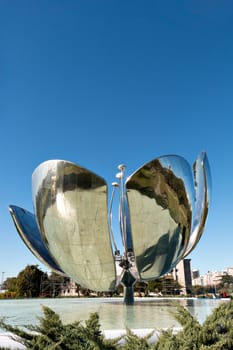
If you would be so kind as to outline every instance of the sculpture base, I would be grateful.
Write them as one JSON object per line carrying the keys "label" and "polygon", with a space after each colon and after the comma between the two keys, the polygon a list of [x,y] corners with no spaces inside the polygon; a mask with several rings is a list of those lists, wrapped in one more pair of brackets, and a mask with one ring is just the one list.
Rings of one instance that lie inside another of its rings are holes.
{"label": "sculpture base", "polygon": [[127,305],[133,305],[134,303],[134,286],[127,286],[129,287],[124,286],[124,303]]}
{"label": "sculpture base", "polygon": [[134,285],[136,281],[135,277],[128,271],[126,270],[121,281],[122,286],[123,284],[124,290],[124,302],[126,305],[130,305],[134,304]]}

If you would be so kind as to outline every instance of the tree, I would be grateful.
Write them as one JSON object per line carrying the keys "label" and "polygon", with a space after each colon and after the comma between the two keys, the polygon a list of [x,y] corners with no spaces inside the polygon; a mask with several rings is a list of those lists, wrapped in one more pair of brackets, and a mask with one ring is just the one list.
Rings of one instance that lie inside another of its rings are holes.
{"label": "tree", "polygon": [[196,295],[203,295],[207,293],[208,293],[209,289],[209,288],[206,287],[201,285],[195,285],[197,286],[193,286],[193,294]]}
{"label": "tree", "polygon": [[218,287],[219,292],[221,296],[225,297],[232,296],[233,294],[233,276],[226,274],[228,275],[223,275],[219,284]]}
{"label": "tree", "polygon": [[17,296],[22,297],[38,297],[40,294],[40,285],[42,277],[44,278],[42,279],[48,278],[47,274],[42,271],[38,269],[38,265],[28,265],[25,269],[20,272],[17,277],[17,286],[16,293],[17,291]]}
{"label": "tree", "polygon": [[148,292],[154,292],[158,293],[162,291],[163,289],[163,278],[159,278],[157,279],[148,281],[147,288],[148,288]]}
{"label": "tree", "polygon": [[10,292],[16,292],[17,290],[17,278],[15,277],[10,277],[6,279],[4,283],[4,289],[8,290]]}
{"label": "tree", "polygon": [[229,284],[233,283],[233,276],[228,274],[224,275],[223,275],[220,282],[219,286],[222,287],[223,287],[227,284],[225,283]]}
{"label": "tree", "polygon": [[42,275],[41,286],[41,291],[40,295],[44,297],[55,297],[59,295],[60,295],[62,289],[62,285],[64,285],[68,280],[69,282],[69,278],[62,275],[58,274],[54,272],[50,272],[52,273],[48,276],[47,275],[43,276]]}

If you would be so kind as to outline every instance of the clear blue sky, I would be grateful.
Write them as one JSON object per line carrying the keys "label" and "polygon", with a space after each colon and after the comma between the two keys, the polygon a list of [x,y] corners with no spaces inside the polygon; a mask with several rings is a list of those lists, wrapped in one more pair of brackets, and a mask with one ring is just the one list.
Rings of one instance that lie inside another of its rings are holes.
{"label": "clear blue sky", "polygon": [[233,2],[209,0],[164,1],[114,0],[36,1],[0,0],[0,159],[1,163],[0,200],[0,273],[4,272],[6,277],[15,276],[28,264],[38,264],[44,268],[28,250],[17,234],[8,210],[8,204],[14,204],[32,211],[31,176],[36,166],[48,159],[65,159],[79,164],[93,171],[106,179],[109,185],[115,180],[116,168],[119,163],[126,163],[128,176],[144,163],[159,156],[172,153],[183,156],[192,164],[201,150],[206,150],[211,168],[213,185],[211,206],[204,233],[194,252],[190,254],[192,268],[199,268],[202,274],[210,270],[220,270],[233,265],[233,207],[232,203],[233,191],[232,165],[233,137]]}

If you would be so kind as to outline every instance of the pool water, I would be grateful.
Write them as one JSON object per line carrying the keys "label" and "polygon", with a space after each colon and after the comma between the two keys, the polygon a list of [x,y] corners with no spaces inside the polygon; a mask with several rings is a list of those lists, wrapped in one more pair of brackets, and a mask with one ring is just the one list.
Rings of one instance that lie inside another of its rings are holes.
{"label": "pool water", "polygon": [[[135,305],[124,305],[122,298],[84,298],[26,299],[20,299],[0,300],[0,317],[6,317],[5,322],[19,326],[38,323],[38,317],[43,316],[42,305],[49,307],[59,315],[64,323],[70,323],[76,321],[84,321],[88,319],[90,313],[97,312],[99,315],[101,327],[102,330],[112,330],[129,328],[132,329],[158,329],[173,327],[179,327],[178,323],[171,314],[171,311],[175,311],[177,302],[189,310],[192,315],[196,317],[201,324],[211,312],[215,308],[221,303],[227,301],[222,299],[207,299],[185,298],[152,298],[135,298]],[[0,332],[4,332],[1,328]]]}

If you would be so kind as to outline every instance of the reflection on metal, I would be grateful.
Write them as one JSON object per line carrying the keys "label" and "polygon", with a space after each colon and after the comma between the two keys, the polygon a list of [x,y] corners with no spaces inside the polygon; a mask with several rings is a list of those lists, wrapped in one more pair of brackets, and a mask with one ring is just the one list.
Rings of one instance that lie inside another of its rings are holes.
{"label": "reflection on metal", "polygon": [[194,191],[188,191],[188,184],[193,181],[191,171],[188,164],[183,158],[175,156],[159,158],[148,163],[134,173],[126,182],[127,195],[129,204],[134,251],[136,262],[141,281],[156,278],[164,274],[177,264],[184,253],[187,246],[191,231],[192,211],[192,203],[194,199]]}
{"label": "reflection on metal", "polygon": [[16,228],[20,236],[26,245],[35,256],[39,260],[45,265],[50,268],[55,272],[59,274],[64,274],[63,272],[52,257],[50,253],[46,247],[42,239],[35,219],[35,215],[24,209],[10,204],[9,209],[10,213]]}
{"label": "reflection on metal", "polygon": [[193,166],[194,176],[194,181],[195,199],[193,215],[192,222],[192,230],[188,245],[188,246],[185,252],[186,257],[195,247],[200,239],[203,232],[208,212],[210,201],[210,195],[211,179],[209,163],[205,153],[203,151],[198,157],[196,161]]}
{"label": "reflection on metal", "polygon": [[38,224],[43,240],[51,253],[64,272],[78,283],[92,290],[114,290],[116,277],[115,267],[109,234],[108,223],[107,198],[107,186],[105,180],[86,169],[69,162],[56,160],[52,160],[41,164],[34,172],[32,177],[34,206]]}
{"label": "reflection on metal", "polygon": [[[113,190],[108,209],[108,188],[105,180],[92,172],[78,165],[62,160],[50,160],[39,165],[35,170],[32,177],[33,200],[35,215],[15,206],[9,207],[15,225],[21,237],[30,250],[44,263],[48,265],[57,272],[65,274],[84,287],[97,291],[114,291],[120,283],[124,286],[126,303],[133,303],[133,287],[136,281],[146,281],[160,277],[176,266],[178,262],[192,251],[200,239],[204,229],[209,207],[211,184],[209,166],[206,155],[203,151],[194,163],[193,170],[184,158],[174,155],[162,156],[145,164],[124,181],[125,166],[120,164],[117,176],[118,182],[112,183]],[[112,214],[115,189],[119,189],[119,221],[122,249],[118,248],[119,238],[113,232],[113,225]]]}

